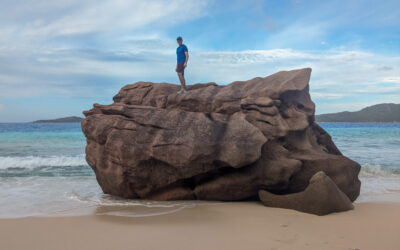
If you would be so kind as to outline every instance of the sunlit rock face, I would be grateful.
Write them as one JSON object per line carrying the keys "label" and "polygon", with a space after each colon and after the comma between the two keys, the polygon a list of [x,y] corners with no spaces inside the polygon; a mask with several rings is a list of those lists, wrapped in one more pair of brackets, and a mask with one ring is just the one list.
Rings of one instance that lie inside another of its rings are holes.
{"label": "sunlit rock face", "polygon": [[246,81],[237,81],[225,86],[219,86],[213,83],[190,85],[186,93],[178,95],[179,86],[166,83],[139,82],[124,86],[114,98],[114,103],[110,105],[95,104],[91,110],[83,112],[86,117],[82,122],[82,129],[87,139],[86,158],[96,175],[98,182],[105,193],[123,197],[162,200],[200,199],[205,200],[233,200],[258,199],[258,190],[266,190],[275,194],[288,194],[303,191],[307,186],[311,177],[321,170],[353,201],[359,196],[360,184],[358,177],[360,165],[342,155],[332,141],[330,136],[314,121],[315,106],[309,95],[309,82],[311,69],[283,71],[264,78],[259,77]]}

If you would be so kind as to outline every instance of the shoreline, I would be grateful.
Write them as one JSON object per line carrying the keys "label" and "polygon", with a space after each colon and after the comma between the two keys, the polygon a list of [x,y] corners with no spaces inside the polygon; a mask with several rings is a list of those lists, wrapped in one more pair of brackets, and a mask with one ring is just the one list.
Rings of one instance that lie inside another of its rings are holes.
{"label": "shoreline", "polygon": [[[222,205],[208,204],[203,204],[162,215],[143,217],[136,217],[105,215],[90,215],[66,217],[36,217],[0,219],[0,234],[4,240],[0,240],[0,249],[16,250],[25,249],[154,249],[364,249],[396,249],[400,244],[400,238],[397,234],[400,230],[400,204],[378,203],[355,203],[355,209],[350,211],[322,216],[307,214],[291,210],[266,207],[256,202],[236,202]],[[107,206],[108,212],[121,211],[121,206],[115,207]],[[104,212],[98,208],[97,212]]]}
{"label": "shoreline", "polygon": [[[71,178],[59,177],[47,177],[39,180],[35,178],[31,179],[22,178],[18,181],[16,186],[10,189],[10,185],[14,185],[15,180],[1,182],[3,188],[0,192],[3,198],[0,201],[2,208],[0,211],[0,218],[26,218],[31,216],[42,217],[73,216],[93,215],[96,214],[96,208],[124,207],[133,208],[127,215],[132,216],[132,211],[137,212],[137,216],[150,216],[158,214],[171,213],[176,210],[192,207],[199,205],[209,205],[213,203],[221,205],[225,205],[238,202],[200,201],[202,200],[161,202],[146,200],[129,200],[103,194],[94,177],[76,177]],[[373,203],[392,204],[400,204],[400,179],[397,177],[371,177],[360,178],[362,183],[360,195],[355,202],[355,204]],[[27,188],[28,186],[31,190],[28,196],[21,192],[22,188]]]}

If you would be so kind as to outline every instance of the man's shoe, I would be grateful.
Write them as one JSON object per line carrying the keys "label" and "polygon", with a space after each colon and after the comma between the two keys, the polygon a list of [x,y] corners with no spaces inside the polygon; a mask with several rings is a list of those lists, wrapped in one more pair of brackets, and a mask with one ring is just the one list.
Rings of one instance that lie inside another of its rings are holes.
{"label": "man's shoe", "polygon": [[183,94],[184,92],[185,91],[181,90],[176,93],[178,94]]}

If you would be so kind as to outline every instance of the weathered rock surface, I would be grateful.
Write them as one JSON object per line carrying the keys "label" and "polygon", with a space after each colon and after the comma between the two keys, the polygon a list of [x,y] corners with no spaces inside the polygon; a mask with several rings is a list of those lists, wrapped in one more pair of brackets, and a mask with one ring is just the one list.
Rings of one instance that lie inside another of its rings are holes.
{"label": "weathered rock surface", "polygon": [[186,94],[177,95],[180,86],[166,83],[139,82],[124,86],[114,98],[114,103],[110,105],[95,104],[93,109],[84,112],[86,117],[82,122],[82,129],[87,139],[86,156],[87,161],[94,171],[101,187],[105,193],[130,198],[139,198],[161,200],[188,199],[229,200],[258,199],[258,191],[262,189],[278,194],[288,194],[302,191],[306,188],[311,177],[319,171],[324,171],[353,202],[359,194],[360,184],[358,177],[360,167],[357,163],[343,156],[333,143],[330,136],[314,122],[314,113],[315,107],[309,96],[309,83],[311,68],[280,72],[264,78],[255,78],[248,81],[237,81],[225,86],[219,86],[214,83],[190,85]]}
{"label": "weathered rock surface", "polygon": [[307,187],[304,191],[298,193],[282,195],[276,195],[264,190],[259,190],[259,198],[265,206],[274,207],[293,209],[303,212],[319,215],[324,215],[335,212],[340,212],[354,209],[353,203],[350,200],[324,172],[320,171],[311,178]]}

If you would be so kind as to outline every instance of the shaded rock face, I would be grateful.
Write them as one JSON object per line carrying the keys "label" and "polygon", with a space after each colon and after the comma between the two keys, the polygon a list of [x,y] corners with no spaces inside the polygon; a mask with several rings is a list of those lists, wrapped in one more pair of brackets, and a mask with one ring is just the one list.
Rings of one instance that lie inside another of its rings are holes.
{"label": "shaded rock face", "polygon": [[311,177],[319,171],[324,171],[353,202],[359,194],[360,184],[358,177],[360,167],[357,163],[343,156],[333,143],[330,136],[314,122],[314,113],[315,107],[309,96],[309,83],[311,68],[297,70],[280,72],[264,78],[255,78],[248,81],[237,81],[225,86],[219,86],[214,83],[192,85],[188,87],[188,92],[180,95],[176,94],[180,87],[174,84],[142,82],[124,86],[114,98],[114,103],[110,105],[94,104],[93,109],[84,112],[86,117],[82,122],[82,129],[87,139],[86,154],[87,163],[93,168],[102,190],[106,193],[123,197],[162,200],[193,199],[214,200],[233,200],[258,199],[258,190],[262,189],[278,194],[298,193],[306,188]]}
{"label": "shaded rock face", "polygon": [[324,172],[320,171],[311,178],[307,187],[304,191],[298,193],[283,195],[276,195],[264,190],[259,190],[259,197],[263,204],[270,207],[275,207],[293,209],[303,212],[319,215],[324,215],[335,212],[340,212],[354,209],[353,203],[350,200]]}

